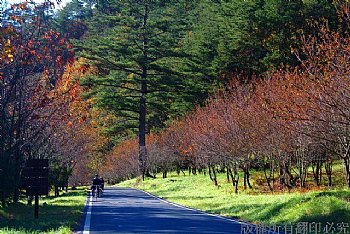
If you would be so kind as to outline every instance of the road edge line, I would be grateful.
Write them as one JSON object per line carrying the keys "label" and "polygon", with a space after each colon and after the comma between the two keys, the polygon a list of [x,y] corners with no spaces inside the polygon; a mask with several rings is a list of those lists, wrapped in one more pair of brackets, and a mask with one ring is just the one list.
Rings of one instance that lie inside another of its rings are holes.
{"label": "road edge line", "polygon": [[83,230],[83,234],[89,234],[90,232],[91,213],[92,207],[92,197],[93,196],[89,195],[87,203],[87,209],[85,219]]}
{"label": "road edge line", "polygon": [[240,224],[250,224],[237,220],[226,217],[216,214],[209,213],[198,209],[189,207],[179,204],[166,200],[153,194],[143,190],[136,188],[130,188],[133,189],[140,191],[160,200],[165,203],[189,210],[199,212],[199,213],[215,217]]}
{"label": "road edge line", "polygon": [[[256,227],[256,225],[246,222],[228,218],[220,215],[209,213],[205,212],[201,210],[189,207],[182,205],[169,201],[166,200],[151,193],[137,188],[133,188],[129,187],[129,189],[134,189],[138,191],[142,192],[159,200],[165,203],[178,207],[193,211],[210,216],[211,216],[228,221],[236,223],[242,225],[244,225],[252,227]],[[266,230],[268,234],[279,234],[273,231],[267,230]],[[118,187],[121,188],[123,187]]]}
{"label": "road edge line", "polygon": [[[244,225],[252,227],[258,227],[254,224],[250,223],[233,219],[223,216],[216,214],[208,213],[201,210],[189,207],[166,200],[151,193],[137,188],[133,188],[129,187],[130,189],[134,189],[147,194],[148,195],[153,197],[165,203],[178,207],[193,211],[210,216],[216,217],[224,220],[236,223],[242,225]],[[279,234],[271,230],[266,230],[268,234]],[[119,188],[121,188],[120,186]]]}

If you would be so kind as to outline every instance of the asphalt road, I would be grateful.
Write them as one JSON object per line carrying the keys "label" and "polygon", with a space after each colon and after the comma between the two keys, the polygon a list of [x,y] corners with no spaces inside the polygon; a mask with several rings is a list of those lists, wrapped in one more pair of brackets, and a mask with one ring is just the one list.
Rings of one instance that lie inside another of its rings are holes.
{"label": "asphalt road", "polygon": [[89,202],[86,208],[84,226],[80,232],[85,234],[92,233],[96,234],[119,233],[192,233],[216,234],[231,233],[237,234],[241,233],[242,224],[237,221],[228,219],[218,216],[211,215],[198,211],[179,206],[175,204],[169,203],[139,190],[127,188],[106,188],[102,197],[95,201]]}

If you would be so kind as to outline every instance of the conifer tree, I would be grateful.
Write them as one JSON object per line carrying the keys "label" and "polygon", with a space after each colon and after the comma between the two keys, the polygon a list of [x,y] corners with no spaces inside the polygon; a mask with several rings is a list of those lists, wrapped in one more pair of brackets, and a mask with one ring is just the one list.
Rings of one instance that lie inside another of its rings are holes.
{"label": "conifer tree", "polygon": [[85,57],[94,63],[99,70],[98,74],[85,80],[85,85],[91,85],[90,94],[95,98],[97,105],[109,109],[120,119],[114,130],[125,135],[130,133],[131,129],[137,129],[139,149],[139,170],[143,176],[147,171],[146,133],[153,128],[162,127],[166,121],[190,109],[196,101],[193,94],[196,93],[197,101],[204,98],[205,88],[209,85],[204,85],[198,80],[194,80],[195,74],[190,70],[188,58],[182,48],[183,41],[189,28],[188,16],[194,6],[194,2],[179,0],[175,1],[155,0],[121,0],[121,1],[108,1],[108,8],[100,6],[104,2],[97,2],[96,12],[89,25],[89,30],[84,41],[77,44],[81,56]]}

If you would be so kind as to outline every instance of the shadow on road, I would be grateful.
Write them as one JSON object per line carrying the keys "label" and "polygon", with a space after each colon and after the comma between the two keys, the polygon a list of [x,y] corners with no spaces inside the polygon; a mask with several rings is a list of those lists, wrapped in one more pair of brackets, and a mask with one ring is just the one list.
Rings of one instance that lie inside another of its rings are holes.
{"label": "shadow on road", "polygon": [[198,211],[192,210],[166,203],[139,190],[123,188],[110,188],[105,190],[103,197],[99,198],[97,202],[93,202],[91,220],[90,233],[205,233],[219,234],[228,233],[241,233],[241,224],[236,221],[209,215]]}

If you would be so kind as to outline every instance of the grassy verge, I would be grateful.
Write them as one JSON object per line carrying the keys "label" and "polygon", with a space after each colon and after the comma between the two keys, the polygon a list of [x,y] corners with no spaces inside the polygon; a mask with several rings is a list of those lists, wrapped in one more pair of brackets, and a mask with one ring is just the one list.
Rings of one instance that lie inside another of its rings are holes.
{"label": "grassy verge", "polygon": [[320,222],[324,224],[327,222],[333,222],[337,223],[342,222],[350,223],[350,190],[346,189],[339,189],[323,191],[316,191],[269,194],[260,194],[255,191],[254,194],[242,191],[237,195],[233,193],[233,189],[231,185],[225,181],[225,175],[219,175],[220,184],[219,188],[214,187],[208,176],[200,175],[184,176],[172,175],[166,179],[159,178],[155,179],[147,179],[143,182],[135,179],[121,183],[117,186],[136,187],[154,194],[170,201],[205,211],[256,223],[273,224],[294,224],[300,222]]}
{"label": "grassy verge", "polygon": [[18,234],[27,233],[60,233],[62,234],[71,233],[73,228],[77,226],[80,219],[81,219],[86,197],[86,193],[85,189],[81,188],[77,190],[70,190],[58,197],[44,197],[40,199],[39,214],[39,219],[34,219],[34,206],[28,206],[24,200],[15,205],[10,205],[4,208],[0,208],[0,233],[14,233]]}

